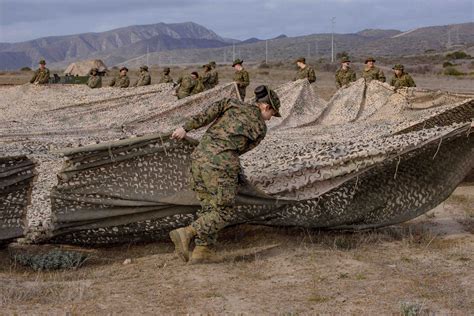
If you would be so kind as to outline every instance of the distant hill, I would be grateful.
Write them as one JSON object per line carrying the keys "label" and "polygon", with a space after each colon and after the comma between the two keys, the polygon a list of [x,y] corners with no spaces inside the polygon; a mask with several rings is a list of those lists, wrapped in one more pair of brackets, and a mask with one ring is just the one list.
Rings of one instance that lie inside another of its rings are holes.
{"label": "distant hill", "polygon": [[[39,58],[45,58],[49,66],[55,68],[64,68],[71,62],[88,59],[101,59],[109,66],[126,64],[131,67],[137,67],[148,62],[151,65],[196,64],[214,60],[220,63],[230,63],[232,59],[238,57],[248,61],[259,62],[265,60],[266,45],[268,49],[268,61],[290,60],[302,55],[312,59],[329,58],[331,51],[331,34],[316,34],[294,37],[288,37],[283,34],[275,38],[266,40],[251,38],[241,41],[221,37],[211,30],[192,22],[172,24],[159,23],[150,25],[131,26],[100,33],[88,33],[65,36],[48,37],[20,43],[0,43],[0,70],[20,68],[24,66],[35,66]],[[334,34],[335,53],[345,51],[352,57],[362,58],[368,55],[381,56],[406,56],[426,53],[442,53],[453,48],[470,50],[474,43],[474,23],[424,27],[404,32],[397,30],[368,29],[349,34]]]}
{"label": "distant hill", "polygon": [[[474,23],[466,23],[453,25],[425,27],[403,32],[396,30],[365,30],[352,34],[334,34],[335,53],[345,51],[351,56],[360,60],[369,55],[373,55],[377,57],[384,57],[407,56],[428,53],[443,53],[452,49],[465,49],[469,51],[474,44]],[[242,42],[235,46],[235,50],[231,47],[224,47],[208,49],[188,49],[176,51],[167,51],[149,54],[147,58],[150,64],[195,64],[210,60],[215,60],[220,63],[229,63],[234,56],[248,61],[259,62],[265,60],[266,41],[257,40],[251,43]],[[329,60],[331,52],[331,34],[313,34],[308,36],[290,37],[283,37],[267,41],[269,61],[291,60],[299,56],[309,57],[313,59],[324,58]],[[132,68],[144,63],[146,55],[123,62]]]}
{"label": "distant hill", "polygon": [[0,69],[15,69],[25,66],[36,66],[39,59],[44,58],[50,63],[61,62],[65,63],[104,56],[114,56],[114,60],[126,60],[144,54],[148,51],[158,51],[188,48],[219,47],[227,45],[235,40],[224,39],[212,31],[202,26],[192,22],[171,24],[160,23],[156,24],[131,26],[100,33],[87,33],[74,35],[47,37],[19,43],[0,43]]}

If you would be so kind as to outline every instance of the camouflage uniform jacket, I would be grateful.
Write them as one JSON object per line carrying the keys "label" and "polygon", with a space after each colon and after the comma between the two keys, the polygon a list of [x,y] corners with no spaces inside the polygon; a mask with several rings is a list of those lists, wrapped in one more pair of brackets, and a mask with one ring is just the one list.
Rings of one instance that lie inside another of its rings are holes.
{"label": "camouflage uniform jacket", "polygon": [[210,73],[211,74],[211,78],[209,82],[211,88],[212,88],[216,87],[219,83],[218,74],[217,70],[213,69],[212,69]]}
{"label": "camouflage uniform jacket", "polygon": [[99,75],[91,76],[93,75],[89,76],[87,84],[90,88],[101,88],[102,86],[102,79]]}
{"label": "camouflage uniform jacket", "polygon": [[233,77],[233,81],[236,82],[238,87],[241,88],[245,88],[249,85],[250,81],[248,72],[244,69],[243,69],[239,71],[236,71]]}
{"label": "camouflage uniform jacket", "polygon": [[401,76],[397,78],[396,74],[392,79],[390,83],[390,85],[396,87],[394,88],[411,87],[416,87],[416,85],[412,77],[407,73],[403,72]]}
{"label": "camouflage uniform jacket", "polygon": [[212,72],[210,71],[205,71],[201,77],[201,81],[203,85],[205,90],[211,89],[213,87],[212,84]]}
{"label": "camouflage uniform jacket", "polygon": [[382,82],[385,82],[386,80],[385,76],[382,70],[376,67],[372,67],[374,68],[365,68],[362,74],[362,77],[365,78],[366,81],[369,82],[373,80],[378,80]]}
{"label": "camouflage uniform jacket", "polygon": [[196,86],[196,80],[190,77],[190,76],[186,76],[180,78],[177,83],[178,85],[176,92],[178,99],[181,99],[191,95],[195,86]]}
{"label": "camouflage uniform jacket", "polygon": [[30,83],[45,84],[47,84],[49,80],[50,74],[50,72],[48,68],[40,69],[40,68],[36,70],[33,76],[30,81]]}
{"label": "camouflage uniform jacket", "polygon": [[343,68],[339,68],[336,72],[335,77],[336,81],[336,85],[339,89],[340,88],[347,85],[352,82],[356,81],[356,74],[351,68],[347,68],[345,71]]}
{"label": "camouflage uniform jacket", "polygon": [[193,94],[197,94],[202,92],[206,90],[206,89],[203,83],[202,78],[200,78],[194,81],[196,81],[196,84],[193,89],[191,93],[193,96]]}
{"label": "camouflage uniform jacket", "polygon": [[113,78],[113,79],[109,85],[110,87],[114,87],[125,88],[129,87],[130,83],[129,77],[126,75],[124,76],[120,76],[117,78]]}
{"label": "camouflage uniform jacket", "polygon": [[302,69],[300,68],[297,73],[294,79],[292,80],[294,81],[302,79],[308,79],[309,82],[312,83],[316,81],[316,77],[315,72],[313,68],[307,65],[306,66],[306,67]]}
{"label": "camouflage uniform jacket", "polygon": [[172,83],[174,82],[172,78],[169,74],[163,74],[162,77],[161,77],[159,82],[160,84],[165,83]]}
{"label": "camouflage uniform jacket", "polygon": [[211,124],[202,138],[199,144],[192,155],[192,159],[201,161],[211,168],[218,169],[229,164],[231,161],[238,166],[239,162],[238,156],[242,155],[255,147],[264,139],[267,129],[265,122],[261,115],[260,110],[257,106],[251,104],[247,104],[235,99],[225,98],[210,105],[205,111],[190,118],[183,126],[186,132]]}
{"label": "camouflage uniform jacket", "polygon": [[148,71],[141,71],[138,79],[136,83],[136,86],[146,86],[151,84],[151,77]]}

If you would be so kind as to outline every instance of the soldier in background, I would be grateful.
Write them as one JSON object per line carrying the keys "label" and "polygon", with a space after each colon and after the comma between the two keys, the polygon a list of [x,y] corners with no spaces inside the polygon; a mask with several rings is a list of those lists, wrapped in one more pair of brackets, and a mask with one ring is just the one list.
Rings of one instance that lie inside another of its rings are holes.
{"label": "soldier in background", "polygon": [[125,88],[129,87],[130,83],[129,77],[127,76],[128,68],[124,66],[122,66],[119,70],[120,72],[119,77],[113,78],[109,85],[110,87],[114,87]]}
{"label": "soldier in background", "polygon": [[92,68],[89,73],[90,76],[89,76],[87,84],[90,88],[94,89],[95,88],[101,88],[102,86],[102,80],[101,76],[98,75],[98,68]]}
{"label": "soldier in background", "polygon": [[217,86],[219,84],[218,73],[216,69],[217,66],[215,61],[211,61],[209,64],[211,67],[212,68],[211,73],[211,79],[210,84],[211,82],[211,88],[213,88]]}
{"label": "soldier in background", "polygon": [[148,66],[144,65],[140,67],[140,71],[139,76],[135,85],[136,86],[146,86],[151,84],[151,77],[148,70]]}
{"label": "soldier in background", "polygon": [[248,72],[243,68],[242,63],[243,65],[243,60],[237,59],[233,62],[232,66],[236,71],[233,77],[233,80],[237,85],[241,99],[243,102],[245,99],[247,86],[250,84]]}
{"label": "soldier in background", "polygon": [[413,79],[408,73],[404,72],[404,66],[400,64],[396,64],[392,69],[394,70],[394,76],[391,80],[390,85],[395,87],[395,89],[401,88],[404,87],[416,87],[416,85]]}
{"label": "soldier in background", "polygon": [[212,84],[212,68],[210,64],[206,64],[202,66],[204,69],[204,71],[201,77],[201,82],[204,87],[205,90],[211,89],[213,87]]}
{"label": "soldier in background", "polygon": [[165,67],[163,70],[163,73],[161,77],[159,82],[160,84],[165,83],[175,83],[170,75],[170,69],[169,67]]}
{"label": "soldier in background", "polygon": [[42,58],[39,62],[39,68],[35,71],[33,76],[30,81],[30,83],[35,84],[46,84],[49,82],[50,72],[48,68],[46,68],[46,61]]}
{"label": "soldier in background", "polygon": [[[256,100],[254,104],[248,104],[236,99],[225,98],[212,104],[205,110],[187,120],[184,125],[173,132],[171,137],[179,140],[184,138],[189,131],[198,129],[212,123],[203,136],[191,156],[191,186],[201,204],[197,219],[188,226],[170,231],[170,237],[175,246],[175,251],[182,260],[188,261],[192,264],[209,263],[222,261],[222,257],[215,253],[212,247],[216,244],[218,232],[229,225],[235,214],[235,198],[238,188],[238,178],[240,171],[240,161],[239,156],[255,148],[265,137],[267,130],[265,121],[269,120],[274,116],[280,117],[280,101],[276,93],[265,86],[260,86],[255,89]],[[196,245],[190,256],[189,246],[193,238]]]}
{"label": "soldier in background", "polygon": [[194,72],[189,75],[185,75],[185,76],[179,78],[177,82],[178,87],[176,88],[175,92],[179,100],[180,99],[190,96],[193,92],[193,91],[197,84],[198,75],[197,72]]}
{"label": "soldier in background", "polygon": [[336,82],[336,86],[339,88],[349,85],[352,82],[356,81],[356,73],[349,67],[351,60],[346,56],[342,58],[341,63],[341,67],[336,71],[335,76]]}
{"label": "soldier in background", "polygon": [[316,77],[314,69],[306,64],[306,61],[304,57],[300,57],[294,62],[296,63],[298,68],[299,68],[297,73],[293,80],[294,81],[302,79],[306,79],[311,83],[312,83],[316,81]]}
{"label": "soldier in background", "polygon": [[373,57],[368,57],[365,62],[366,66],[364,70],[363,71],[362,76],[366,81],[367,83],[373,80],[377,80],[383,82],[387,81],[386,80],[385,76],[382,70],[374,66],[376,61]]}
{"label": "soldier in background", "polygon": [[197,94],[202,92],[206,90],[206,89],[202,81],[202,79],[197,72],[192,72],[191,74],[196,81],[196,84],[193,89],[191,93],[191,95]]}

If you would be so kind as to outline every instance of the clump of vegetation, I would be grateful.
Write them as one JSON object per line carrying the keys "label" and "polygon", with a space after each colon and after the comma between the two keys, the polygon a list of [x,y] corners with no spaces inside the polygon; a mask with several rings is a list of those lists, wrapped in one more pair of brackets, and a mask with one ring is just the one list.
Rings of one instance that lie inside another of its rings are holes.
{"label": "clump of vegetation", "polygon": [[19,70],[24,71],[31,71],[33,70],[29,67],[23,67]]}
{"label": "clump of vegetation", "polygon": [[448,61],[445,62],[444,62],[442,66],[444,67],[442,68],[451,67],[455,66],[456,65]]}
{"label": "clump of vegetation", "polygon": [[420,303],[406,302],[402,302],[400,306],[400,311],[401,315],[406,316],[417,316],[422,314],[423,310],[423,305],[419,304]]}
{"label": "clump of vegetation", "polygon": [[407,67],[407,71],[411,73],[423,74],[432,73],[433,71],[433,66],[431,65],[420,65],[412,67]]}
{"label": "clump of vegetation", "polygon": [[336,59],[340,60],[341,59],[344,57],[349,58],[349,54],[345,51],[343,51],[336,54]]}
{"label": "clump of vegetation", "polygon": [[458,70],[454,67],[446,67],[444,71],[444,75],[455,76],[461,76],[466,74]]}
{"label": "clump of vegetation", "polygon": [[462,51],[454,51],[456,52],[448,53],[446,56],[447,59],[471,59],[472,57],[472,56]]}
{"label": "clump of vegetation", "polygon": [[82,253],[74,252],[57,250],[53,250],[45,254],[39,254],[33,255],[25,253],[18,253],[13,256],[13,261],[22,265],[31,267],[36,271],[48,270],[63,269],[75,269],[81,266],[85,262],[89,255]]}
{"label": "clump of vegetation", "polygon": [[269,64],[268,64],[264,61],[262,62],[258,65],[259,70],[260,69],[267,69],[271,68]]}

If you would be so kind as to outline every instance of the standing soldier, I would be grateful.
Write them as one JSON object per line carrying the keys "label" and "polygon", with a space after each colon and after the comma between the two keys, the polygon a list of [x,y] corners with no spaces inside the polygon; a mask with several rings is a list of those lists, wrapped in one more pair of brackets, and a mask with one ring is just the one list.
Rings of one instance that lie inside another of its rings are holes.
{"label": "standing soldier", "polygon": [[215,61],[211,61],[209,64],[211,67],[212,68],[211,73],[211,88],[213,88],[217,86],[219,84],[218,73],[216,69],[217,66]]}
{"label": "standing soldier", "polygon": [[202,76],[201,77],[201,82],[204,87],[205,90],[211,89],[213,87],[212,84],[212,68],[210,64],[206,64],[202,66],[204,68],[204,72]]}
{"label": "standing soldier", "polygon": [[249,80],[249,76],[248,72],[242,67],[243,61],[239,59],[237,59],[233,62],[232,66],[236,71],[233,77],[233,80],[237,85],[241,99],[243,102],[245,100],[246,90],[246,89],[250,82]]}
{"label": "standing soldier", "polygon": [[394,76],[391,81],[390,85],[395,87],[395,89],[401,88],[404,87],[416,87],[416,85],[413,79],[408,73],[404,72],[404,66],[400,64],[396,64],[392,69],[394,70]]}
{"label": "standing soldier", "polygon": [[101,76],[98,75],[98,68],[92,68],[89,73],[90,76],[89,76],[87,84],[90,88],[94,89],[95,88],[101,88],[102,86],[102,80]]}
{"label": "standing soldier", "polygon": [[109,85],[110,87],[114,87],[125,88],[129,87],[130,83],[129,77],[127,76],[128,68],[127,68],[124,66],[122,66],[119,71],[120,71],[120,74],[118,78],[117,77],[112,79],[111,83]]}
{"label": "standing soldier", "polygon": [[178,83],[177,81],[178,86],[175,91],[178,98],[179,99],[181,99],[189,96],[192,94],[195,87],[197,83],[198,73],[194,72],[190,74],[192,75],[186,75],[178,79]]}
{"label": "standing soldier", "polygon": [[48,68],[46,68],[46,61],[42,58],[39,62],[39,68],[35,71],[33,76],[30,81],[30,83],[35,84],[47,84],[49,80],[50,72]]}
{"label": "standing soldier", "polygon": [[163,73],[160,79],[159,83],[175,83],[170,75],[170,69],[169,67],[165,67],[163,70]]}
{"label": "standing soldier", "polygon": [[294,62],[296,63],[298,68],[299,68],[297,73],[293,80],[294,81],[302,79],[306,79],[311,83],[312,83],[316,81],[316,77],[314,69],[306,64],[306,61],[304,57],[300,57]]}
{"label": "standing soldier", "polygon": [[148,70],[148,66],[144,65],[140,67],[140,71],[138,79],[135,86],[146,86],[151,84],[151,77]]}
{"label": "standing soldier", "polygon": [[[234,205],[238,187],[238,177],[240,170],[239,156],[254,148],[264,139],[267,129],[265,121],[269,120],[274,116],[280,117],[280,102],[276,93],[265,86],[260,86],[255,89],[256,100],[255,104],[248,104],[236,99],[225,98],[210,105],[205,111],[190,118],[184,125],[173,132],[172,138],[183,139],[189,131],[194,130],[212,123],[203,136],[191,156],[191,186],[201,204],[201,209],[198,213],[198,217],[191,225],[171,231],[170,237],[174,244],[176,252],[180,258],[192,264],[218,262],[223,259],[210,248],[215,245],[218,232],[228,225],[235,215]],[[189,245],[194,237],[196,247],[190,256]]]}
{"label": "standing soldier", "polygon": [[336,86],[339,88],[349,85],[352,82],[356,81],[356,73],[349,67],[351,60],[347,57],[343,57],[341,61],[341,67],[336,71],[335,76],[336,82]]}
{"label": "standing soldier", "polygon": [[365,62],[366,66],[362,74],[362,76],[366,81],[367,83],[373,80],[377,80],[383,82],[387,81],[386,80],[385,76],[382,70],[374,66],[376,61],[374,58],[370,57],[368,58],[367,58]]}

